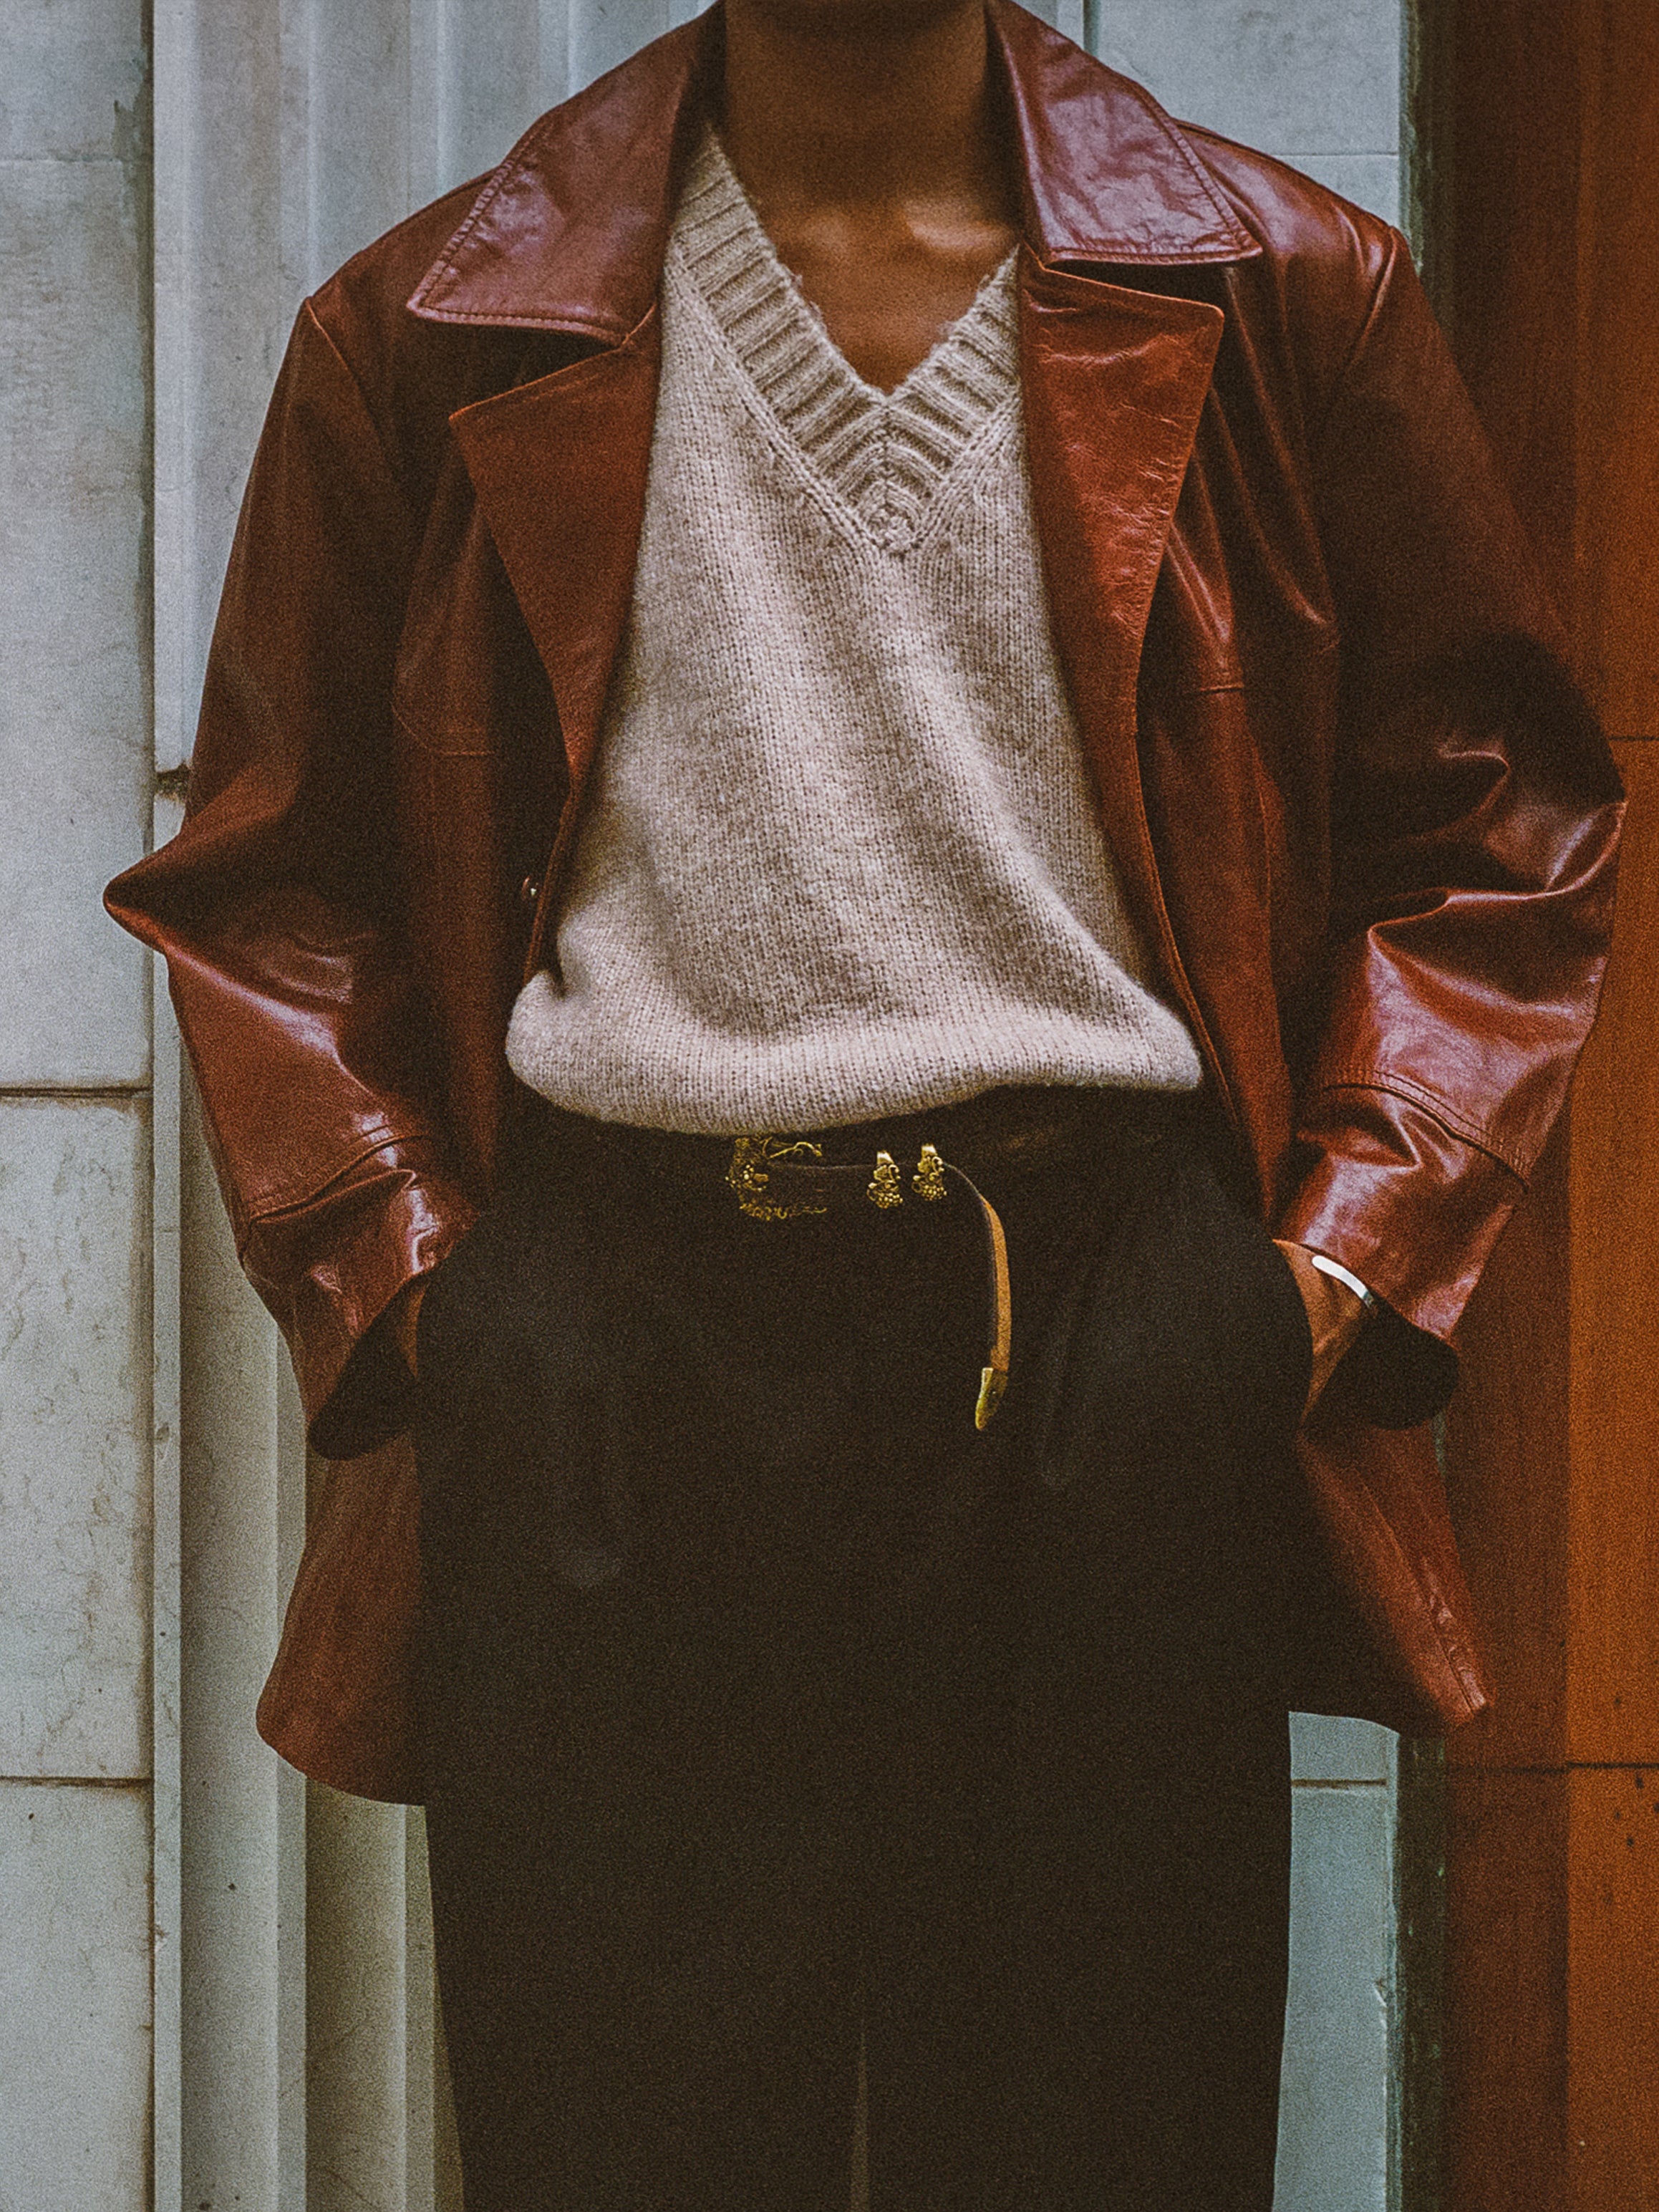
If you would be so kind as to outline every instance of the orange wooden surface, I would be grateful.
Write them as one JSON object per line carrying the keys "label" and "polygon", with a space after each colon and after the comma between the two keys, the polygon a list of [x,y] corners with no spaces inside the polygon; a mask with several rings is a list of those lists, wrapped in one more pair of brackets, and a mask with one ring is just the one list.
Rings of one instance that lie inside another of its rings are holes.
{"label": "orange wooden surface", "polygon": [[1578,204],[1585,27],[1599,0],[1418,0],[1427,12],[1450,9],[1454,28],[1440,58],[1455,76],[1446,112],[1450,142],[1431,145],[1431,159],[1449,167],[1452,237],[1444,252],[1451,295],[1442,302],[1457,355],[1522,514],[1549,568],[1559,603],[1571,620],[1577,521],[1575,406],[1580,354]]}
{"label": "orange wooden surface", "polygon": [[[1631,798],[1614,948],[1600,1021],[1580,1073],[1572,1109],[1568,1212],[1571,1223],[1571,1417],[1569,1427],[1568,1639],[1564,1753],[1572,1763],[1650,1762],[1659,1767],[1659,743],[1617,746]],[[1659,1952],[1659,1921],[1653,1921],[1645,1939]],[[1659,2127],[1659,2078],[1655,2078],[1652,2102]]]}
{"label": "orange wooden surface", "polygon": [[1451,283],[1453,343],[1568,618],[1576,665],[1613,735],[1632,799],[1615,950],[1603,1007],[1565,1127],[1470,1311],[1463,1334],[1469,1382],[1452,1415],[1452,1480],[1473,1580],[1490,1627],[1498,1708],[1449,1745],[1447,2025],[1448,2212],[1659,2212],[1659,0],[1424,0],[1455,11],[1430,154],[1445,167],[1433,203],[1451,211],[1437,259]]}
{"label": "orange wooden surface", "polygon": [[1580,1071],[1571,1108],[1470,1307],[1460,1339],[1471,1382],[1451,1411],[1452,1482],[1460,1537],[1487,1638],[1497,1694],[1492,1711],[1451,1741],[1453,1764],[1508,1766],[1659,1760],[1659,744],[1626,742],[1615,747],[1631,796],[1615,943],[1599,1023]]}
{"label": "orange wooden surface", "polygon": [[1586,89],[1588,159],[1582,162],[1579,199],[1581,368],[1578,377],[1575,628],[1581,666],[1610,731],[1620,736],[1659,735],[1659,6],[1653,0],[1602,0],[1594,11],[1598,70]]}
{"label": "orange wooden surface", "polygon": [[1448,1783],[1448,1829],[1458,1842],[1448,1862],[1447,1942],[1451,1976],[1443,2031],[1447,2195],[1449,2212],[1543,2212],[1566,2204],[1565,2119],[1568,2100],[1568,1916],[1557,1908],[1566,1887],[1568,1867],[1566,1782],[1561,1774],[1474,1771],[1453,1771]]}
{"label": "orange wooden surface", "polygon": [[1568,1776],[1569,1922],[1567,2010],[1570,2059],[1565,2145],[1572,2205],[1594,2212],[1653,2212],[1659,2204],[1659,1770],[1582,1768]]}
{"label": "orange wooden surface", "polygon": [[1449,206],[1452,237],[1437,244],[1450,295],[1443,303],[1462,366],[1571,627],[1578,668],[1615,737],[1659,737],[1659,563],[1653,558],[1659,502],[1659,7],[1651,0],[1419,0],[1428,10],[1455,18],[1440,63],[1455,76],[1429,153],[1452,173],[1436,204]]}
{"label": "orange wooden surface", "polygon": [[1448,1901],[1448,1945],[1468,1966],[1445,2030],[1449,2205],[1456,2212],[1534,2212],[1569,2205],[1577,2212],[1651,2212],[1659,2203],[1659,1950],[1639,1936],[1659,1913],[1659,1770],[1584,1768],[1532,1773],[1464,1769],[1451,1778],[1449,1813],[1463,1843],[1451,1863]]}

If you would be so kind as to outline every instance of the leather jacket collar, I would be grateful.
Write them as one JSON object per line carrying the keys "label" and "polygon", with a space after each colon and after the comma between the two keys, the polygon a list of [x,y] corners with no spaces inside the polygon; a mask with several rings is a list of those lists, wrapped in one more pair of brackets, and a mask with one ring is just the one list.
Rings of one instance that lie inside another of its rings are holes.
{"label": "leather jacket collar", "polygon": [[[722,16],[718,5],[541,118],[490,178],[408,303],[415,314],[436,322],[556,331],[617,343],[641,320],[656,295],[678,165],[720,51]],[[1191,139],[1143,89],[1105,68],[1011,0],[988,0],[994,45],[1006,76],[1022,161],[1028,236],[1043,263],[1150,266],[1233,263],[1261,251]]]}

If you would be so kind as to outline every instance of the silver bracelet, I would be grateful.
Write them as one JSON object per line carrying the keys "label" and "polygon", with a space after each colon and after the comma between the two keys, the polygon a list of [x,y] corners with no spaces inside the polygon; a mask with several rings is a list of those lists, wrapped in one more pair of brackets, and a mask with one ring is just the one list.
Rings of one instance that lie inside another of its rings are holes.
{"label": "silver bracelet", "polygon": [[1320,1251],[1310,1249],[1310,1255],[1313,1265],[1317,1270],[1343,1284],[1358,1297],[1369,1316],[1375,1316],[1382,1308],[1382,1301],[1359,1279],[1347,1268]]}

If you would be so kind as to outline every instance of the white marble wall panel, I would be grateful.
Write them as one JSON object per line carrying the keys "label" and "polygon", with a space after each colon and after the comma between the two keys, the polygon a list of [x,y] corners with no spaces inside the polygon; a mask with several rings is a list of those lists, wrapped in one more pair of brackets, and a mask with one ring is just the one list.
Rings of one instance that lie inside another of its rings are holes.
{"label": "white marble wall panel", "polygon": [[1148,0],[1100,0],[1101,56],[1148,87],[1170,112],[1284,159],[1390,221],[1398,220],[1402,16],[1398,0],[1185,0],[1179,5],[1148,4]]}
{"label": "white marble wall panel", "polygon": [[410,93],[409,207],[417,206],[465,179],[491,169],[529,123],[571,89],[568,10],[564,0],[506,0],[500,8],[479,11],[452,0],[415,0],[410,9]]}
{"label": "white marble wall panel", "polygon": [[[279,155],[285,130],[280,10],[274,7],[196,5],[196,0],[158,0],[155,9],[154,528],[155,767],[170,771],[187,760],[215,605],[254,439],[278,364],[287,319],[281,304],[295,288],[279,281],[283,218]],[[302,44],[293,58],[299,94],[307,95],[311,74]]]}
{"label": "white marble wall panel", "polygon": [[141,1083],[147,1056],[144,976],[139,949],[106,923],[97,900],[105,878],[143,850],[148,819],[147,436],[143,204],[147,184],[134,117],[143,81],[143,26],[136,0],[57,0],[54,5],[5,9],[0,25],[0,264],[5,270],[3,362],[0,362],[0,1087],[99,1086]]}
{"label": "white marble wall panel", "polygon": [[1293,1775],[1299,1783],[1391,1783],[1396,1739],[1389,1729],[1358,1719],[1297,1714],[1291,1720],[1291,1760]]}
{"label": "white marble wall panel", "polygon": [[0,1611],[0,1775],[140,1778],[149,1772],[148,1601],[149,1478],[148,1302],[145,1294],[149,1153],[147,1111],[143,1098],[0,1099],[0,1553],[6,1592]]}
{"label": "white marble wall panel", "polygon": [[156,410],[156,762],[165,770],[187,759],[212,617],[248,462],[288,332],[301,298],[352,253],[417,206],[496,163],[538,114],[696,9],[684,0],[397,0],[365,7],[349,0],[281,0],[268,7],[214,5],[212,0],[155,0]]}
{"label": "white marble wall panel", "polygon": [[313,1784],[307,1791],[308,2163],[307,2212],[405,2212],[408,2179],[406,2027],[409,2007],[404,1941],[406,1808],[357,1800]]}
{"label": "white marble wall panel", "polygon": [[1134,75],[1183,114],[1273,153],[1391,151],[1397,149],[1401,59],[1400,9],[1387,0],[1192,0],[1175,5],[1146,5],[1146,0],[1103,0],[1103,57]]}
{"label": "white marble wall panel", "polygon": [[1291,1970],[1282,2087],[1277,2212],[1389,2212],[1389,2112],[1393,2015],[1399,2001],[1393,1954],[1396,1739],[1385,1729],[1354,1719],[1299,1715],[1292,1717],[1293,1823]]}
{"label": "white marble wall panel", "polygon": [[1295,1792],[1291,1963],[1275,2212],[1389,2212],[1389,2123],[1393,1992],[1393,1811],[1389,1792],[1379,1786],[1301,1787]]}
{"label": "white marble wall panel", "polygon": [[307,2212],[462,2212],[459,2179],[439,2051],[423,1814],[416,1808],[366,1802],[313,1784],[307,1793],[307,1831],[308,2164]]}
{"label": "white marble wall panel", "polygon": [[0,22],[0,80],[5,85],[5,101],[0,106],[0,159],[108,159],[131,128],[146,76],[146,45],[141,0],[33,0],[33,5],[9,7]]}
{"label": "white marble wall panel", "polygon": [[147,1794],[142,1788],[0,1782],[0,2212],[149,2212],[149,1843]]}
{"label": "white marble wall panel", "polygon": [[35,0],[0,11],[0,2212],[144,2212],[149,2203],[150,1897],[149,1626],[150,1359],[146,1265],[149,1242],[148,981],[142,952],[103,916],[98,896],[106,878],[144,850],[149,815],[147,56],[142,0]]}
{"label": "white marble wall panel", "polygon": [[686,5],[684,0],[574,0],[568,10],[568,88],[574,92],[624,59],[641,44],[701,11],[696,0]]}
{"label": "white marble wall panel", "polygon": [[[183,2008],[181,1817],[181,1379],[179,1371],[182,1048],[173,1023],[162,963],[154,963],[151,974],[153,1037],[150,1107],[153,1163],[151,1207],[152,1424],[151,1664],[152,1676],[151,1796],[153,1942],[151,1998],[154,2043],[152,2165],[156,2212],[183,2207],[181,2045]],[[165,843],[179,828],[183,807],[173,793],[157,793],[153,826],[154,843]]]}
{"label": "white marble wall panel", "polygon": [[262,2212],[305,2212],[305,2033],[304,1784],[256,1736],[253,1711],[280,1626],[282,1600],[295,1562],[294,1494],[299,1438],[291,1383],[281,1374],[276,1332],[241,1275],[187,1090],[184,1100],[179,1196],[181,1281],[179,1339],[181,1459],[178,1535],[180,1601],[179,1880],[181,1904],[178,2046],[156,2061],[177,2100],[177,2154],[182,2204]]}
{"label": "white marble wall panel", "polygon": [[1335,192],[1397,227],[1403,221],[1403,162],[1399,156],[1373,154],[1296,154],[1292,165]]}

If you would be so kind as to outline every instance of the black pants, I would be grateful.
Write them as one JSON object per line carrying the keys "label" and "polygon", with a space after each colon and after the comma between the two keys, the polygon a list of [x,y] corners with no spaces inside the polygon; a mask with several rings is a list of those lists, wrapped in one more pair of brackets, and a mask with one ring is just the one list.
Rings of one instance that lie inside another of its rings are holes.
{"label": "black pants", "polygon": [[1003,1180],[1016,1304],[1012,1389],[989,1431],[972,1427],[985,1299],[977,1224],[963,1204],[763,1224],[738,1214],[711,1143],[683,1140],[690,1170],[620,1172],[574,1142],[532,1146],[501,1200],[439,1273],[422,1315],[422,1703],[438,1960],[472,2212],[847,2212],[856,2078],[866,2051],[872,2212],[1269,2212],[1285,1972],[1289,1817],[1283,1587],[1294,1481],[1289,1448],[1309,1370],[1309,1335],[1293,1278],[1261,1227],[1222,1188],[1196,1115],[1172,1109],[1155,1135],[1088,1170],[1031,1170]]}

